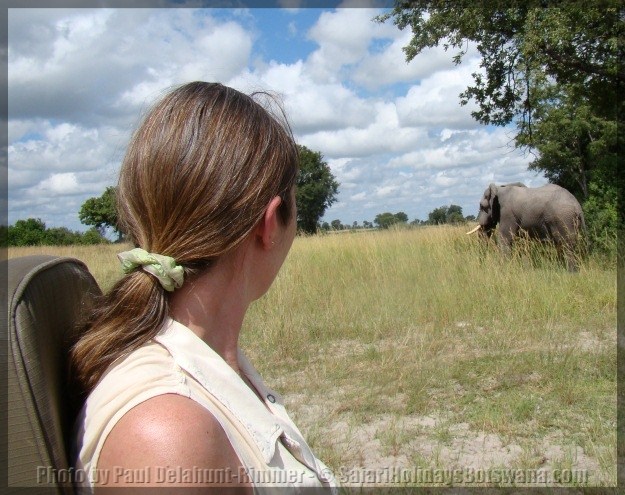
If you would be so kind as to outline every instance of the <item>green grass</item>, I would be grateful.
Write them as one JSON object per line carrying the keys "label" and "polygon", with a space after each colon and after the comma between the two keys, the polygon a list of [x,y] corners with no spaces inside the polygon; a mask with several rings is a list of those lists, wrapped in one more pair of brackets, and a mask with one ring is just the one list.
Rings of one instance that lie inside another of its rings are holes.
{"label": "green grass", "polygon": [[[433,227],[297,238],[283,268],[268,294],[252,305],[243,325],[242,346],[268,383],[285,395],[289,411],[317,454],[334,470],[382,466],[463,468],[468,458],[449,454],[460,440],[491,434],[499,439],[502,459],[480,467],[588,469],[588,486],[614,486],[616,481],[616,262],[592,256],[581,261],[579,273],[568,273],[552,251],[530,245],[517,248],[509,260],[465,233],[463,228]],[[106,289],[121,273],[113,254],[124,247],[96,248],[98,255],[76,251]],[[10,250],[10,255],[23,254],[20,250]],[[507,451],[519,453],[505,457]]]}

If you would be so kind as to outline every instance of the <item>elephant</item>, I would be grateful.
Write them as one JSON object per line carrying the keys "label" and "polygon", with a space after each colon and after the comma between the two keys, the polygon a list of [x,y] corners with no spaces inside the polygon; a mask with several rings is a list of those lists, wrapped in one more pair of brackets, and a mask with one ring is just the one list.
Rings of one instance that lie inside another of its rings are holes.
{"label": "elephant", "polygon": [[549,241],[554,243],[559,252],[563,254],[569,271],[577,271],[577,255],[581,246],[581,237],[585,230],[584,216],[580,203],[569,191],[555,184],[550,184],[535,188],[530,188],[521,183],[517,183],[498,186],[492,182],[484,193],[479,205],[478,226],[466,234],[478,232],[485,239],[490,238],[499,223],[497,242],[502,252],[509,253],[514,237],[524,232],[531,238]]}

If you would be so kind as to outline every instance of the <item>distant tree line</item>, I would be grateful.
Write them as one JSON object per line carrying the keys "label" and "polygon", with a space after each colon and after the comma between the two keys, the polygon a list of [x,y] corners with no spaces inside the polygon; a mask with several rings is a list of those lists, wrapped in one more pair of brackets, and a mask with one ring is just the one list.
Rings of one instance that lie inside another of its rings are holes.
{"label": "distant tree line", "polygon": [[73,231],[65,227],[61,227],[47,228],[44,222],[40,219],[28,218],[29,219],[16,221],[14,225],[7,226],[2,226],[2,231],[0,234],[4,245],[13,246],[68,245],[92,245],[97,244],[108,243],[111,242],[101,235],[96,228],[92,228],[83,233],[77,231]]}
{"label": "distant tree line", "polygon": [[475,220],[475,216],[471,215],[464,217],[462,213],[462,207],[452,204],[451,205],[438,207],[428,213],[428,220],[422,220],[416,219],[410,222],[407,214],[401,211],[396,213],[386,212],[377,214],[373,222],[365,220],[360,226],[356,220],[351,225],[343,224],[339,219],[321,223],[319,227],[321,231],[339,230],[370,229],[376,228],[381,229],[387,229],[393,226],[409,225],[414,226],[419,226],[449,224],[457,224],[464,223]]}

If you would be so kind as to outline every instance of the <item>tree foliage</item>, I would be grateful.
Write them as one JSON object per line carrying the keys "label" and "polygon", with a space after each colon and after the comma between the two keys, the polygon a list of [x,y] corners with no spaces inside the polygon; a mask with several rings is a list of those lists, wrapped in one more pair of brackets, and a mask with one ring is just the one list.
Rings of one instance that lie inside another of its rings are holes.
{"label": "tree foliage", "polygon": [[31,246],[44,244],[44,239],[46,228],[45,223],[40,219],[29,218],[25,220],[17,220],[14,225],[8,227],[8,246]]}
{"label": "tree foliage", "polygon": [[116,188],[112,186],[108,186],[100,197],[93,197],[86,200],[81,207],[79,214],[79,218],[82,224],[94,226],[99,231],[101,235],[105,235],[106,229],[111,228],[118,236],[121,239],[122,234],[118,227],[118,219],[116,205]]}
{"label": "tree foliage", "polygon": [[473,73],[474,83],[460,95],[462,105],[473,99],[480,107],[472,115],[483,124],[507,125],[518,115],[522,115],[529,124],[533,110],[531,93],[536,85],[550,78],[560,85],[583,84],[587,92],[603,111],[610,113],[618,97],[617,83],[625,81],[625,73],[622,68],[624,50],[622,38],[625,31],[621,1],[605,2],[601,8],[584,3],[571,3],[563,6],[561,2],[545,1],[501,2],[497,0],[485,0],[477,4],[471,0],[448,1],[442,0],[397,0],[393,10],[378,19],[384,21],[391,18],[400,29],[411,28],[413,37],[404,50],[409,62],[425,49],[442,44],[447,49],[457,49],[453,59],[458,65],[468,50],[469,42],[475,45],[482,58],[481,71]]}
{"label": "tree foliage", "polygon": [[86,245],[108,243],[109,241],[101,236],[97,229],[93,228],[84,233],[73,231],[65,227],[46,228],[45,224],[41,219],[27,218],[29,219],[16,221],[14,225],[9,226],[7,232],[7,242],[9,246],[26,246],[49,245],[59,246],[62,245]]}
{"label": "tree foliage", "polygon": [[407,223],[409,217],[403,212],[399,212],[394,214],[389,212],[386,212],[376,215],[374,222],[378,227],[383,229],[387,229],[394,225],[399,224]]}
{"label": "tree foliage", "polygon": [[313,234],[317,231],[319,221],[324,214],[327,208],[335,202],[339,185],[320,152],[315,152],[302,145],[298,145],[300,161],[300,169],[297,181],[296,199],[297,209],[297,224],[299,230],[306,233]]}
{"label": "tree foliage", "polygon": [[451,224],[462,223],[466,221],[462,214],[462,207],[452,204],[448,206],[443,206],[436,208],[429,213],[427,223],[431,225]]}
{"label": "tree foliage", "polygon": [[335,219],[330,222],[330,225],[333,230],[343,230],[344,227],[339,219]]}
{"label": "tree foliage", "polygon": [[590,242],[590,247],[595,251],[610,255],[616,255],[616,235],[619,219],[617,207],[617,189],[615,185],[605,185],[601,189],[593,183],[590,187],[589,197],[583,205],[583,209],[587,228],[587,235]]}
{"label": "tree foliage", "polygon": [[568,87],[564,88],[552,86],[543,91],[552,95],[552,98],[545,98],[537,104],[536,118],[531,132],[521,132],[517,137],[517,145],[522,146],[534,146],[539,153],[529,166],[531,170],[542,171],[549,181],[564,187],[570,191],[582,202],[589,198],[591,183],[613,183],[617,178],[618,142],[618,127],[616,119],[598,115],[587,95]]}

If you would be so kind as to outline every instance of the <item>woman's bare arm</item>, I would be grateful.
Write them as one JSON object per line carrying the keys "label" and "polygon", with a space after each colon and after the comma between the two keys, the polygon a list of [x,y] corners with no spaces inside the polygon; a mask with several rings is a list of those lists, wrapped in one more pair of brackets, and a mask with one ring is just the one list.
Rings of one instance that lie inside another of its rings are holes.
{"label": "woman's bare arm", "polygon": [[97,466],[98,483],[95,487],[104,486],[124,487],[123,493],[129,492],[134,488],[159,487],[158,494],[173,493],[184,485],[184,494],[209,493],[211,488],[218,488],[219,495],[224,493],[224,486],[232,486],[232,493],[251,494],[253,489],[244,476],[244,470],[223,429],[211,413],[191,399],[176,394],[167,394],[152,398],[138,405],[125,414],[114,427],[104,443]]}

